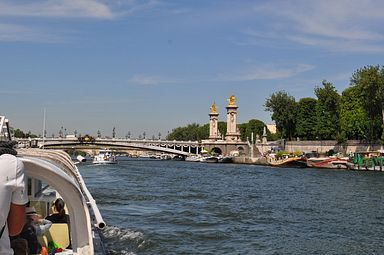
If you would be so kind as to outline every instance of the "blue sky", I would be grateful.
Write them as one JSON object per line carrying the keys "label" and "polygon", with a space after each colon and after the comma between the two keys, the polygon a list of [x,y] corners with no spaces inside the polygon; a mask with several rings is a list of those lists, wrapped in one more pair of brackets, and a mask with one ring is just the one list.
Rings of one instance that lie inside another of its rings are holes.
{"label": "blue sky", "polygon": [[62,125],[70,133],[76,130],[81,133],[96,134],[97,130],[110,137],[114,126],[118,136],[125,136],[129,130],[134,138],[145,132],[150,137],[159,133],[164,135],[173,128],[191,123],[207,124],[210,105],[216,101],[220,120],[225,121],[227,99],[232,93],[236,96],[238,108],[238,122],[242,123],[252,119],[258,119],[271,124],[270,113],[264,110],[264,102],[274,91],[285,90],[298,100],[303,97],[315,97],[313,91],[325,79],[333,83],[339,92],[349,86],[349,79],[355,70],[364,66],[383,64],[384,54],[384,1],[364,0],[279,1],[173,0],[117,0],[113,1],[101,0],[26,0],[10,1],[0,0],[0,115],[6,115],[14,127],[37,134],[42,132],[43,112],[46,108],[48,134],[57,133]]}

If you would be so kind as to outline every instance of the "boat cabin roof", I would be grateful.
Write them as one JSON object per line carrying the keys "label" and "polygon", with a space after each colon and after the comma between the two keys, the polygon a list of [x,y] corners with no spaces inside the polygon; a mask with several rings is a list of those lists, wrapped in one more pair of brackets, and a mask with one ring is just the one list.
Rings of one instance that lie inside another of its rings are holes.
{"label": "boat cabin roof", "polygon": [[[81,176],[77,168],[72,161],[66,152],[55,150],[27,149],[18,149],[18,156],[24,164],[25,168],[25,174],[29,177],[43,181],[56,190],[64,200],[70,212],[70,224],[72,244],[73,254],[94,254],[93,234],[92,232],[95,227],[104,228],[105,224],[92,197],[87,189]],[[92,224],[91,218],[95,218],[95,225]],[[90,212],[88,204],[92,210]]]}

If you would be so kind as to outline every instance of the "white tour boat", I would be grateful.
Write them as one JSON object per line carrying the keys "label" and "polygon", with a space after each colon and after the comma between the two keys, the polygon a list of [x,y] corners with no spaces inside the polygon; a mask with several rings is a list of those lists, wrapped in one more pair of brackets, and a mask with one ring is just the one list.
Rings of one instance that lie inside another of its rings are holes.
{"label": "white tour boat", "polygon": [[93,163],[94,164],[116,164],[117,162],[116,156],[115,156],[111,150],[107,149],[101,149],[98,155],[94,156]]}
{"label": "white tour boat", "polygon": [[[28,194],[31,205],[35,207],[38,214],[44,217],[52,213],[52,205],[55,200],[60,197],[66,202],[66,212],[69,216],[70,223],[69,226],[65,223],[54,223],[39,241],[42,246],[48,246],[49,241],[53,241],[61,246],[63,250],[57,254],[69,255],[74,254],[106,254],[101,239],[100,232],[106,225],[92,196],[86,186],[78,169],[72,161],[68,154],[60,150],[48,150],[27,148],[29,149],[18,149],[17,157],[23,162],[26,174],[28,178]],[[4,116],[0,116],[0,140],[10,140],[10,133],[8,127],[8,121]],[[72,248],[66,248],[70,242]]]}

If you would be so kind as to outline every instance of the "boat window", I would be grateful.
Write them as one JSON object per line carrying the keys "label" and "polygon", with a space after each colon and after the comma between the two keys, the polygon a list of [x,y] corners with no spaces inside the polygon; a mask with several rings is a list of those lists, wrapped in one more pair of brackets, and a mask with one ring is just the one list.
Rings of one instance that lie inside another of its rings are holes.
{"label": "boat window", "polygon": [[52,210],[51,209],[52,205],[56,199],[56,198],[60,197],[60,194],[52,187],[43,181],[33,178],[28,178],[28,194],[31,205],[34,206],[38,213],[43,217],[45,217],[49,215]]}
{"label": "boat window", "polygon": [[[30,205],[34,207],[38,215],[42,218],[46,218],[53,214],[57,213],[54,206],[55,200],[61,197],[61,196],[54,188],[43,181],[33,178],[28,178],[28,190]],[[38,241],[42,247],[48,247],[48,243],[51,241],[65,245],[64,249],[65,248],[69,248],[70,244],[69,212],[67,207],[65,204],[65,217],[57,217],[54,215],[50,218],[48,218],[53,224],[47,231],[44,235],[38,237]]]}

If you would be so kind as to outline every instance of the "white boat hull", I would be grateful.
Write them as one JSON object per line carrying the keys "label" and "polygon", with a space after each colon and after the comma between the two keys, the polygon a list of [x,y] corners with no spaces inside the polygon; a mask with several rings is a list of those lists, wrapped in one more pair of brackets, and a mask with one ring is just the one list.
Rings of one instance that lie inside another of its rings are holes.
{"label": "white boat hull", "polygon": [[116,164],[117,162],[115,155],[113,154],[111,150],[105,149],[104,150],[100,150],[99,154],[95,156],[92,163],[95,164]]}

